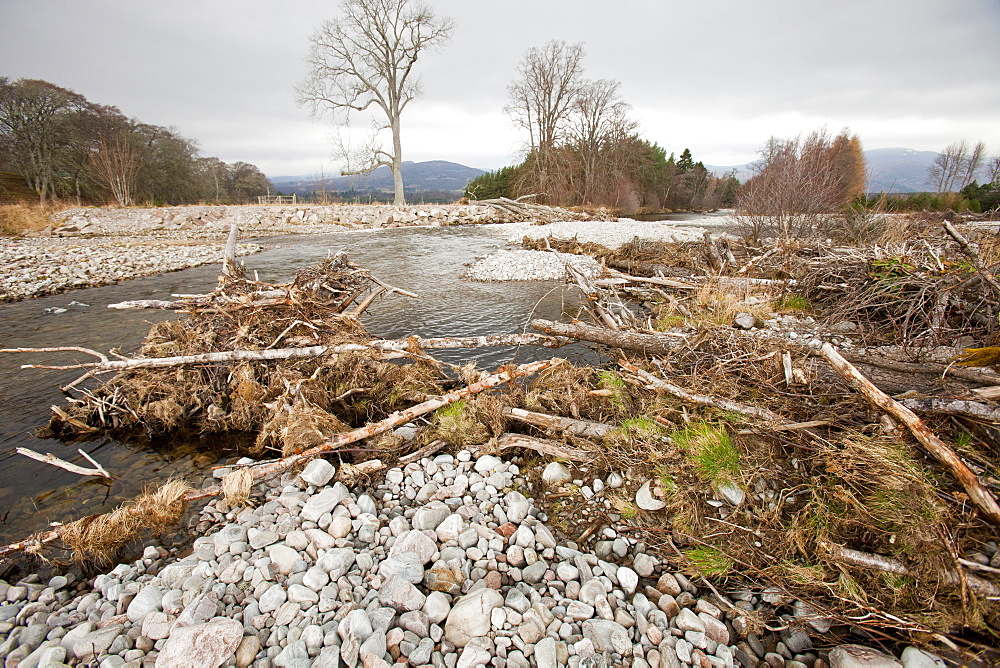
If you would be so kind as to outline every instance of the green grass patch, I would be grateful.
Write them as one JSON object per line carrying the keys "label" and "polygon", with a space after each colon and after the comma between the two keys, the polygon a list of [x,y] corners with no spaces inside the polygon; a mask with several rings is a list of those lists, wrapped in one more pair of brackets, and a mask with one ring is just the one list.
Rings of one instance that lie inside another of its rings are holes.
{"label": "green grass patch", "polygon": [[734,569],[734,561],[717,549],[709,546],[700,546],[688,550],[684,550],[683,554],[700,573],[706,576],[720,577],[728,575]]}
{"label": "green grass patch", "polygon": [[655,322],[654,327],[657,331],[664,331],[676,328],[683,328],[686,324],[686,320],[684,316],[676,314],[669,314],[661,317]]}
{"label": "green grass patch", "polygon": [[698,422],[673,435],[674,442],[679,448],[687,453],[689,461],[702,478],[711,483],[730,481],[738,477],[740,470],[740,457],[727,430],[722,426],[706,422]]}
{"label": "green grass patch", "polygon": [[812,311],[812,306],[808,298],[802,295],[793,293],[784,295],[774,302],[774,309],[778,311]]}
{"label": "green grass patch", "polygon": [[613,392],[609,398],[613,406],[620,408],[624,406],[626,394],[627,385],[621,375],[613,371],[607,370],[599,370],[597,374],[598,387]]}
{"label": "green grass patch", "polygon": [[664,494],[670,497],[677,493],[678,489],[678,486],[673,476],[663,468],[659,467],[657,470],[657,479]]}

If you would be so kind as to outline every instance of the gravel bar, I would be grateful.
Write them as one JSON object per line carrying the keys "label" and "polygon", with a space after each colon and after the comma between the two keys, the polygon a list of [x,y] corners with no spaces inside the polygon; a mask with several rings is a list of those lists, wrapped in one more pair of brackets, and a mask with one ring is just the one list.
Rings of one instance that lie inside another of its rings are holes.
{"label": "gravel bar", "polygon": [[[300,473],[256,485],[251,506],[231,508],[222,499],[209,503],[194,521],[195,545],[181,554],[150,544],[139,559],[85,580],[75,571],[42,581],[36,573],[19,582],[0,582],[0,656],[7,666],[91,666],[129,668],[180,666],[292,667],[327,666],[539,667],[727,668],[739,665],[799,668],[902,665],[892,656],[870,647],[814,643],[815,628],[832,624],[804,602],[785,600],[783,592],[735,590],[719,596],[675,571],[631,536],[608,525],[589,549],[565,539],[549,528],[546,513],[519,491],[529,489],[520,468],[511,461],[466,450],[423,460],[371,477],[370,488],[351,487],[336,479],[337,468],[327,460],[315,459]],[[782,604],[795,612],[779,632],[754,633],[758,613]],[[580,491],[631,486],[628,474],[612,473],[603,479],[587,477]],[[938,665],[939,658],[908,646],[902,656],[906,666]],[[579,499],[612,514],[611,502],[599,493]],[[554,482],[551,491],[574,489]]]}

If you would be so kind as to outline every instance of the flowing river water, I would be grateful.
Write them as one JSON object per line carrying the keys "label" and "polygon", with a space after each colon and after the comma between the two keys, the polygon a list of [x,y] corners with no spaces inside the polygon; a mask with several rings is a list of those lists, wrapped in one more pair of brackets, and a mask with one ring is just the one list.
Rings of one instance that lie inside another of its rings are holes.
{"label": "flowing river water", "polygon": [[[280,237],[258,240],[267,250],[244,260],[264,281],[285,282],[296,272],[343,248],[350,258],[384,281],[419,294],[419,300],[394,295],[369,308],[362,320],[372,334],[382,338],[456,336],[522,332],[532,317],[559,319],[565,310],[574,311],[577,296],[555,282],[480,283],[459,280],[467,264],[507,244],[478,225],[441,228],[413,228]],[[91,357],[78,353],[0,355],[0,545],[16,540],[55,521],[65,521],[105,511],[171,475],[195,475],[218,461],[233,456],[216,442],[163,442],[138,447],[107,438],[71,444],[37,438],[32,434],[47,422],[50,405],[63,405],[65,400],[59,388],[81,372],[19,368],[22,363],[53,364],[93,361]],[[163,311],[121,311],[108,309],[107,304],[130,299],[167,298],[174,293],[204,293],[214,288],[219,265],[210,265],[127,282],[0,306],[0,347],[81,346],[104,352],[117,348],[125,354],[136,351],[151,323],[177,316]],[[576,357],[589,355],[581,345],[556,350],[534,347],[436,351],[437,358],[455,362],[476,361],[483,370],[511,361],[523,362],[554,355]],[[15,447],[25,447],[89,466],[76,450],[80,447],[117,477],[112,483],[94,477],[81,477],[16,454]]]}

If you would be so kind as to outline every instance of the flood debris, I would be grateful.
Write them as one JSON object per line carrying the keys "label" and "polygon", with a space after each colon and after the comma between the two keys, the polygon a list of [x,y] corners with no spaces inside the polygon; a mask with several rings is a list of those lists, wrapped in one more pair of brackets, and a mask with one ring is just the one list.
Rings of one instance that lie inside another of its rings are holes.
{"label": "flood debris", "polygon": [[832,643],[940,643],[965,660],[993,661],[1000,627],[1000,547],[997,543],[1000,437],[996,408],[1000,375],[989,369],[956,365],[999,359],[981,351],[995,345],[1000,302],[990,279],[1000,267],[1000,247],[990,230],[946,230],[908,220],[899,236],[865,248],[782,240],[766,247],[707,239],[694,243],[633,242],[615,250],[547,239],[534,248],[591,254],[608,268],[598,280],[567,269],[567,283],[587,295],[590,315],[572,322],[533,321],[537,334],[502,334],[463,341],[464,345],[560,345],[569,340],[590,342],[610,354],[604,367],[583,366],[553,358],[487,372],[435,361],[433,340],[376,341],[357,320],[367,299],[398,293],[340,255],[280,286],[229,276],[213,294],[181,299],[185,318],[154,326],[136,357],[84,363],[88,375],[116,374],[100,386],[74,385],[68,405],[53,413],[49,431],[68,439],[87,430],[163,435],[185,430],[201,433],[246,433],[248,460],[232,465],[220,484],[183,493],[182,501],[220,494],[238,505],[255,482],[321,457],[339,459],[338,473],[361,485],[373,472],[449,449],[512,455],[555,528],[578,544],[611,551],[604,529],[641,540],[650,553],[748,607],[733,611],[738,633],[811,627]]}

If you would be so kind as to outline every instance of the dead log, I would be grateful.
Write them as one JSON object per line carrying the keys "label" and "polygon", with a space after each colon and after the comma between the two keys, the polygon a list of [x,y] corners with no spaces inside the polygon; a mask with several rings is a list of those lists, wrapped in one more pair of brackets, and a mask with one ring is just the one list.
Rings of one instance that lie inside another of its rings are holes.
{"label": "dead log", "polygon": [[220,284],[222,284],[233,281],[246,280],[246,266],[236,258],[236,245],[239,233],[239,228],[234,222],[230,228],[229,235],[225,247],[222,268],[219,278]]}
{"label": "dead log", "polygon": [[577,322],[570,324],[537,319],[530,322],[532,328],[550,335],[588,341],[626,350],[634,350],[649,354],[670,354],[680,348],[682,336],[673,338],[667,335],[644,334],[626,331],[614,331]]}
{"label": "dead log", "polygon": [[63,370],[72,369],[89,369],[91,373],[118,371],[127,369],[172,367],[192,364],[237,362],[242,361],[265,361],[287,359],[308,358],[368,350],[387,352],[394,351],[405,352],[414,349],[442,349],[529,345],[537,345],[555,348],[565,345],[570,341],[526,332],[525,334],[473,336],[469,337],[447,337],[427,339],[416,337],[394,340],[377,340],[361,344],[346,344],[335,346],[317,346],[255,350],[237,350],[158,358],[131,358],[110,360],[100,352],[78,347],[27,348],[0,349],[0,353],[9,352],[49,352],[72,351],[82,352],[98,357],[102,361],[59,366],[26,364],[20,368],[37,368]]}
{"label": "dead log", "polygon": [[602,423],[556,416],[510,407],[504,410],[504,414],[519,421],[539,427],[568,433],[575,436],[598,439],[617,429],[614,426]]}
{"label": "dead log", "polygon": [[727,399],[691,393],[678,386],[661,379],[646,371],[622,359],[618,364],[625,370],[637,376],[652,389],[662,390],[689,402],[735,412],[765,420],[775,425],[788,424],[786,420],[776,413],[768,409],[744,404]]}
{"label": "dead log", "polygon": [[568,446],[546,439],[540,439],[515,433],[505,433],[498,440],[496,446],[499,451],[514,448],[526,448],[557,459],[564,459],[572,461],[588,462],[595,459],[595,455],[585,450]]}
{"label": "dead log", "polygon": [[[831,543],[827,541],[821,541],[819,545],[821,556],[836,562],[863,568],[909,576],[915,575],[908,567],[900,562],[881,555],[862,552]],[[994,597],[1000,595],[1000,586],[971,574],[964,573],[960,576],[956,571],[939,571],[937,574],[940,582],[955,587],[961,587],[963,578],[969,590],[979,595]]]}
{"label": "dead log", "polygon": [[700,286],[687,283],[677,280],[658,277],[639,277],[613,270],[607,272],[612,276],[624,280],[678,289],[695,290],[700,289]]}
{"label": "dead log", "polygon": [[965,400],[934,397],[928,398],[918,398],[902,399],[899,403],[912,410],[927,413],[954,415],[992,422],[1000,422],[1000,408],[992,408],[982,403]]}
{"label": "dead log", "polygon": [[921,445],[940,463],[947,468],[958,481],[974,503],[990,522],[1000,526],[1000,508],[994,498],[980,483],[977,476],[965,464],[950,447],[937,437],[913,411],[897,402],[879,389],[836,351],[831,344],[825,343],[821,350],[831,367],[852,387],[860,393],[871,403],[904,423]]}
{"label": "dead log", "polygon": [[918,363],[902,362],[860,353],[843,351],[842,355],[845,359],[855,364],[859,363],[905,373],[917,373],[926,375],[951,376],[985,385],[1000,385],[1000,375],[979,370],[931,362]]}

